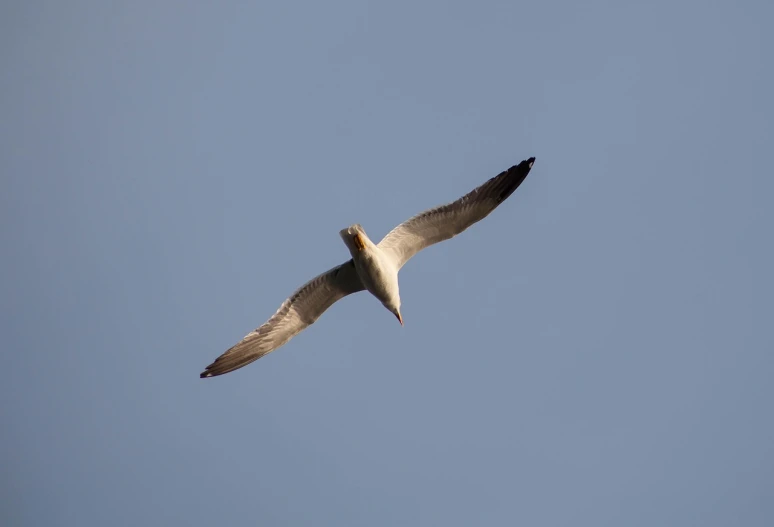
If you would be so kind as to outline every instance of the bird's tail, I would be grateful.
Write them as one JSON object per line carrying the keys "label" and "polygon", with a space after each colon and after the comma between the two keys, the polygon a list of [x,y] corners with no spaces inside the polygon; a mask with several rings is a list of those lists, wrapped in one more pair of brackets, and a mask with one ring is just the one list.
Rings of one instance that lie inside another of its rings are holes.
{"label": "bird's tail", "polygon": [[369,238],[360,224],[354,224],[340,231],[340,236],[349,250],[353,258],[366,247],[374,245]]}

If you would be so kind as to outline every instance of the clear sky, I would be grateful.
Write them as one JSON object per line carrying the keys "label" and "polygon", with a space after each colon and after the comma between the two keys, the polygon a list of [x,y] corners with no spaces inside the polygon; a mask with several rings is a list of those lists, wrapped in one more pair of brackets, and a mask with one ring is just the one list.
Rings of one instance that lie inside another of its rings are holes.
{"label": "clear sky", "polygon": [[[0,524],[7,526],[417,525],[632,526],[774,526],[773,196],[774,3],[765,1],[293,2],[73,1],[4,2],[0,8],[0,292],[3,380],[0,384]],[[198,379],[204,366],[270,316],[301,283],[349,257],[337,231],[357,221],[377,240],[399,222],[422,210],[454,199],[530,155],[538,159],[524,185],[492,215],[460,236],[415,256],[401,273],[404,328],[368,293],[345,298],[282,349],[241,370],[212,380]]]}

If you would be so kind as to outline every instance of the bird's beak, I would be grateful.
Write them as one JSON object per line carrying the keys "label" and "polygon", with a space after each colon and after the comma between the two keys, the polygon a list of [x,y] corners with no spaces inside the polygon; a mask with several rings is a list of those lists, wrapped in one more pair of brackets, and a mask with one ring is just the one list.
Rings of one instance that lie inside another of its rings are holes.
{"label": "bird's beak", "polygon": [[401,325],[403,326],[403,322],[402,317],[399,311],[395,313],[397,319],[398,319]]}

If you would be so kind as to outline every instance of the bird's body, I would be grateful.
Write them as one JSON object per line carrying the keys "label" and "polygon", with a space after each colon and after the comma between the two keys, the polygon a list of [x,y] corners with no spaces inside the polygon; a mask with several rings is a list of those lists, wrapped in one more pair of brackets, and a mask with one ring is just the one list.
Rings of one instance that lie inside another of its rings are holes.
{"label": "bird's body", "polygon": [[503,172],[454,202],[427,210],[398,225],[377,244],[373,243],[358,223],[340,231],[340,235],[352,256],[350,260],[314,278],[293,293],[267,322],[247,335],[238,343],[220,356],[201,373],[202,378],[220,375],[236,370],[279,348],[295,335],[316,321],[318,317],[336,301],[352,293],[367,290],[402,322],[398,272],[410,258],[424,248],[457,235],[489,214],[515,191],[531,170],[535,159],[530,158]]}
{"label": "bird's body", "polygon": [[375,296],[387,309],[399,316],[400,298],[399,292],[398,273],[399,269],[392,258],[369,239],[365,232],[358,223],[340,231],[340,235],[349,249],[358,275],[365,289]]}

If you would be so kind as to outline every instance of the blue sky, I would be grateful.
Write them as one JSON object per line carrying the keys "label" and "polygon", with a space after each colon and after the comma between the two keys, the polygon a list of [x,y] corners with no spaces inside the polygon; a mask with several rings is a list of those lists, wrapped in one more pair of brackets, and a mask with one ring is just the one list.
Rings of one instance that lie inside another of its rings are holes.
{"label": "blue sky", "polygon": [[[0,386],[0,523],[7,526],[294,525],[768,526],[774,522],[774,396],[771,169],[774,76],[771,2],[120,2],[6,2],[0,9],[0,219],[3,382]],[[349,257],[337,231],[357,221],[376,239],[416,212],[455,199],[505,168],[533,155],[538,159],[528,179],[502,207],[462,235],[417,255],[400,274],[405,327],[366,293],[344,299],[282,349],[228,376],[200,381],[202,367],[266,319],[299,284]]]}

